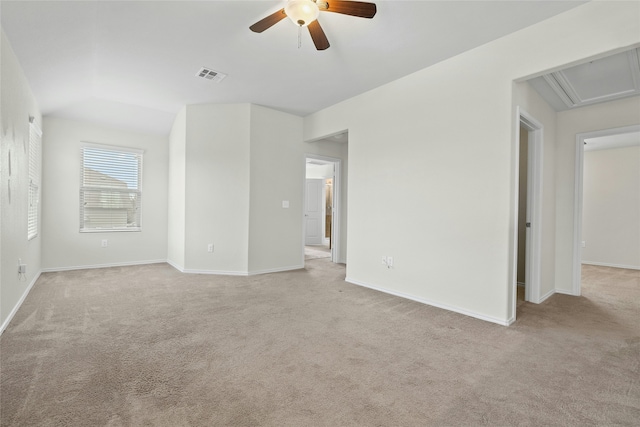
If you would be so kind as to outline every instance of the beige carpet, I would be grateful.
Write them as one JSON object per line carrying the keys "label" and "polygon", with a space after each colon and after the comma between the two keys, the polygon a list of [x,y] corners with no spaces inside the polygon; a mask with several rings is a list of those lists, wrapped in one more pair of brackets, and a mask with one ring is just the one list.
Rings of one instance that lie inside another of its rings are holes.
{"label": "beige carpet", "polygon": [[331,254],[330,250],[328,246],[324,246],[318,245],[320,246],[305,246],[305,260],[309,260],[323,258],[330,258]]}
{"label": "beige carpet", "polygon": [[583,297],[556,295],[539,306],[521,302],[516,325],[503,327],[345,283],[345,267],[320,259],[307,262],[307,270],[250,277],[223,277],[181,274],[166,264],[43,274],[0,340],[1,426],[444,426],[513,425],[534,426],[636,425],[640,424],[640,271],[585,267]]}

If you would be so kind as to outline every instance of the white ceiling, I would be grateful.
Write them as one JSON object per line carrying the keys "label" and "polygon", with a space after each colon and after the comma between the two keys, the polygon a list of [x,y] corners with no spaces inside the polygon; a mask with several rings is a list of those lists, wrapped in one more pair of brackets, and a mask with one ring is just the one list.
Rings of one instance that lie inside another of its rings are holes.
{"label": "white ceiling", "polygon": [[636,131],[632,132],[589,138],[584,140],[585,144],[584,149],[587,151],[602,150],[618,148],[623,148],[635,146],[640,146],[640,132]]}
{"label": "white ceiling", "polygon": [[[251,32],[248,26],[284,6],[285,1],[90,1],[1,1],[0,5],[1,24],[23,68],[43,114],[97,122],[120,127],[167,134],[177,111],[184,105],[204,103],[253,103],[304,116],[580,5],[580,1],[377,1],[378,13],[372,20],[322,12],[319,19],[332,45],[327,51],[316,51],[306,29],[302,36],[302,47],[298,48],[297,27],[286,19],[261,34]],[[214,83],[194,76],[203,65],[228,75],[221,83]]]}
{"label": "white ceiling", "polygon": [[547,74],[529,81],[532,86],[557,112],[602,102],[610,101],[626,97],[640,95],[640,49],[634,48],[627,51],[592,60],[561,70]]}

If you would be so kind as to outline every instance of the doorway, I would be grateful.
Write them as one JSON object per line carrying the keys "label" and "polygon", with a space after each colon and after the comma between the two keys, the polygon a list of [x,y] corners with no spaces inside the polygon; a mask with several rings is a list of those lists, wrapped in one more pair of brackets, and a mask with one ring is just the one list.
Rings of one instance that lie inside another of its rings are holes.
{"label": "doorway", "polygon": [[341,159],[309,154],[305,156],[305,182],[303,230],[303,247],[306,252],[310,252],[306,259],[310,259],[326,257],[330,258],[332,262],[338,262],[340,246],[339,202],[340,176]]}
{"label": "doorway", "polygon": [[581,296],[582,262],[583,246],[587,244],[583,240],[583,210],[584,188],[584,156],[585,146],[589,141],[592,147],[598,144],[602,144],[608,148],[625,146],[625,141],[627,136],[631,136],[640,132],[640,125],[617,128],[576,134],[576,147],[574,210],[573,273],[572,295]]}
{"label": "doorway", "polygon": [[525,302],[540,303],[541,237],[542,162],[543,156],[543,125],[525,111],[519,108],[515,146],[516,157],[515,176],[517,183],[515,187],[516,194],[515,201],[515,225],[513,255],[512,313],[515,317],[519,288]]}

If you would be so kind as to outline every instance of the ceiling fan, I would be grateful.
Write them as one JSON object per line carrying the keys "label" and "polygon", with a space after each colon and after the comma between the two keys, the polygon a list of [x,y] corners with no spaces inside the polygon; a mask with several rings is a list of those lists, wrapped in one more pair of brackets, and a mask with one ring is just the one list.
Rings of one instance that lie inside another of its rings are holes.
{"label": "ceiling fan", "polygon": [[325,50],[330,46],[329,42],[324,32],[317,19],[320,12],[331,12],[370,19],[374,17],[377,11],[375,3],[353,1],[331,0],[327,1],[319,0],[289,0],[284,8],[266,17],[249,27],[253,32],[260,33],[274,25],[286,17],[288,17],[300,28],[307,26],[317,50]]}

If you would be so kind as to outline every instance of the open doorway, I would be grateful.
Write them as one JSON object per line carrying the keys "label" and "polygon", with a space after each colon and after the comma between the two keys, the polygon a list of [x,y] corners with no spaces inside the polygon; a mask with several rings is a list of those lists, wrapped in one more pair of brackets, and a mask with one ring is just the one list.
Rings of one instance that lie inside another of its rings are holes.
{"label": "open doorway", "polygon": [[338,262],[339,240],[340,229],[339,224],[339,200],[340,167],[341,163],[340,159],[315,155],[305,155],[305,182],[303,230],[305,255],[305,260],[321,258],[328,258],[333,262]]}
{"label": "open doorway", "polygon": [[[640,144],[640,125],[624,127],[576,134],[575,196],[574,201],[574,239],[573,278],[572,295],[581,295],[582,263],[618,268],[640,269],[640,247],[637,242],[640,237],[640,216],[638,198],[638,148]],[[589,151],[592,179],[589,189],[585,191],[585,151]]]}
{"label": "open doorway", "polygon": [[518,131],[516,135],[515,148],[517,154],[516,173],[518,184],[516,188],[517,193],[515,210],[516,226],[517,230],[514,234],[513,275],[512,309],[515,315],[519,296],[522,301],[537,303],[541,302],[540,292],[541,246],[541,206],[542,192],[543,126],[534,118],[525,111],[518,108]]}

